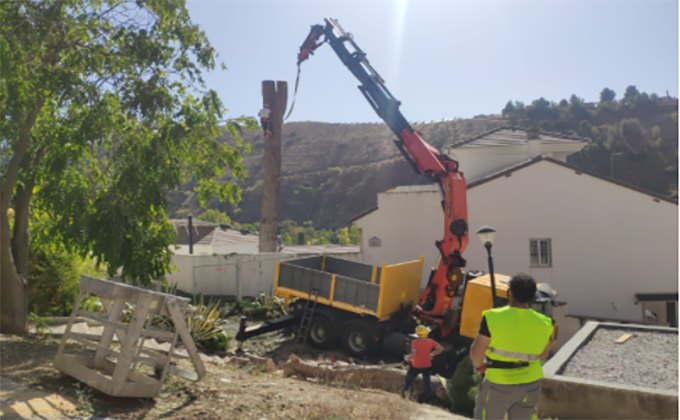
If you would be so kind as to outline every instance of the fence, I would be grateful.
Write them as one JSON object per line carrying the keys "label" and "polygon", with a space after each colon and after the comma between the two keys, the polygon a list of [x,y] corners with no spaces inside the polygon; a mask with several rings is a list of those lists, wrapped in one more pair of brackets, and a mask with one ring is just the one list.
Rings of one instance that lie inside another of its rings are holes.
{"label": "fence", "polygon": [[[249,297],[255,297],[262,293],[273,295],[277,262],[306,257],[314,255],[305,254],[261,253],[259,254],[220,255],[197,255],[175,254],[172,261],[178,269],[165,277],[170,285],[176,284],[180,291],[193,295],[234,297],[239,300]],[[361,261],[361,253],[331,254],[337,258],[357,262]]]}

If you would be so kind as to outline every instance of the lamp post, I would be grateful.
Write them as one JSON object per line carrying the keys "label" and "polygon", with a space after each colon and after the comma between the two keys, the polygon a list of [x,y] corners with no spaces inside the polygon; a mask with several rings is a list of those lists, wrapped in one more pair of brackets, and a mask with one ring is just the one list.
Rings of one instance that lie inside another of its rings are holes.
{"label": "lamp post", "polygon": [[487,250],[488,258],[488,264],[489,268],[490,278],[492,297],[492,303],[494,308],[500,306],[497,295],[496,290],[495,279],[493,265],[493,261],[491,251],[496,231],[495,229],[489,226],[482,226],[476,233],[482,243]]}
{"label": "lamp post", "polygon": [[610,177],[613,178],[614,178],[614,157],[617,156],[623,155],[623,153],[619,152],[614,152],[611,154],[610,163]]}

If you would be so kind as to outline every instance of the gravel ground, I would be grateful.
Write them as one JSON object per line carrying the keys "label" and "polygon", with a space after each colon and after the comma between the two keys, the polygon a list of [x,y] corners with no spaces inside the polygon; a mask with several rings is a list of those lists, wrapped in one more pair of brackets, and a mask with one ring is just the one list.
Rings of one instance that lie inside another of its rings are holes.
{"label": "gravel ground", "polygon": [[[562,375],[592,380],[651,388],[669,390],[678,389],[678,335],[674,334],[654,332],[642,332],[638,330],[616,329],[604,329],[600,328],[595,334],[587,345],[577,351],[564,370]],[[634,337],[621,344],[613,342],[625,333],[634,333]]]}

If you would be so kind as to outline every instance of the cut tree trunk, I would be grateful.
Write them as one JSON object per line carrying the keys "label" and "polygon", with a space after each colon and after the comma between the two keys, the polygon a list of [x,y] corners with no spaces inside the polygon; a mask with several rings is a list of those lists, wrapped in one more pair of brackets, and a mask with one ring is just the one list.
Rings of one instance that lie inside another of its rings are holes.
{"label": "cut tree trunk", "polygon": [[264,138],[264,165],[263,186],[259,235],[259,252],[278,252],[278,214],[281,166],[281,139],[283,119],[287,104],[287,82],[262,81],[262,90],[264,103],[269,105],[272,136]]}
{"label": "cut tree trunk", "polygon": [[240,356],[235,356],[228,359],[227,364],[235,364],[241,367],[252,365],[262,369],[265,373],[271,373],[275,371],[275,366],[273,360],[269,358],[264,358],[257,356],[251,355],[246,353]]}
{"label": "cut tree trunk", "polygon": [[[337,382],[362,388],[378,389],[394,393],[400,393],[404,385],[407,370],[403,370],[385,366],[361,366],[338,362],[322,362],[302,361],[296,355],[291,355],[289,359],[284,365],[284,376],[295,376],[316,378],[330,382]],[[437,376],[433,375],[431,379],[433,394],[449,407],[450,402],[445,388]],[[410,391],[419,396],[424,393],[424,386],[420,375],[411,386]]]}

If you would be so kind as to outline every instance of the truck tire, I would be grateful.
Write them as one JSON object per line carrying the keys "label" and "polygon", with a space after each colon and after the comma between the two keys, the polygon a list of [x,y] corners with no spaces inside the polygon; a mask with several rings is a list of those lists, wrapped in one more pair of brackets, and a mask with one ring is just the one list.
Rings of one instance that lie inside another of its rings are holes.
{"label": "truck tire", "polygon": [[337,338],[336,330],[332,322],[327,317],[316,315],[312,319],[310,325],[307,342],[312,346],[319,349],[327,349],[333,347]]}
{"label": "truck tire", "polygon": [[354,357],[368,357],[377,351],[379,347],[379,329],[364,319],[358,319],[347,323],[343,330],[342,339],[342,345],[345,352]]}

